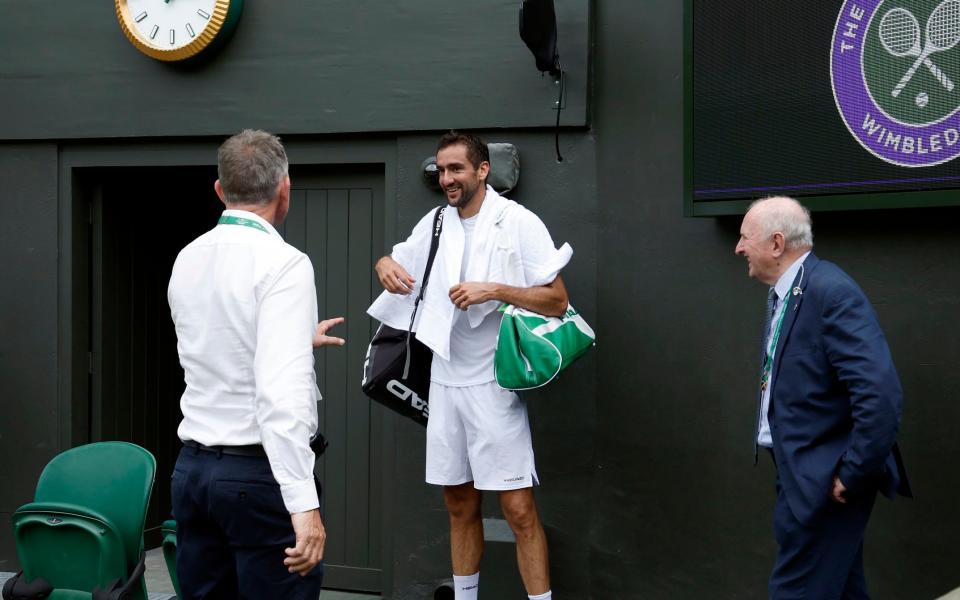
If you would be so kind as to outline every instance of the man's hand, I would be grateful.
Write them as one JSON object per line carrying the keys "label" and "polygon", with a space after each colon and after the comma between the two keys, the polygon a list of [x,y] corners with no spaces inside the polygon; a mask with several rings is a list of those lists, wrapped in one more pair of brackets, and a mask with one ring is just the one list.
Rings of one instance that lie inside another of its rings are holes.
{"label": "man's hand", "polygon": [[449,293],[449,297],[456,307],[462,310],[466,310],[469,306],[486,302],[495,299],[497,284],[491,283],[467,282],[462,282],[451,287]]}
{"label": "man's hand", "polygon": [[312,341],[313,348],[317,348],[330,345],[343,346],[345,342],[344,338],[328,336],[326,334],[332,327],[341,324],[346,320],[342,317],[337,317],[320,321],[317,325],[316,331]]}
{"label": "man's hand", "polygon": [[833,485],[831,495],[831,500],[838,503],[845,504],[848,500],[842,495],[848,490],[841,481],[838,476],[835,475],[833,479]]}
{"label": "man's hand", "polygon": [[416,280],[398,263],[389,256],[385,256],[376,262],[375,269],[381,284],[388,292],[396,294],[408,295],[412,290]]}
{"label": "man's hand", "polygon": [[325,530],[318,509],[306,512],[291,514],[291,521],[295,534],[296,548],[286,548],[285,552],[288,557],[283,560],[289,572],[305,576],[322,560],[326,537]]}

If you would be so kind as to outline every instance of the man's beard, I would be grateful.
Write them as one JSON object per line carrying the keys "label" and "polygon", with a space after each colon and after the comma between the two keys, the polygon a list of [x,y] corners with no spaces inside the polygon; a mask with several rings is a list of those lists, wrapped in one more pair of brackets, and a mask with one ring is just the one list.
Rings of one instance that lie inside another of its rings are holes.
{"label": "man's beard", "polygon": [[450,200],[448,195],[447,199],[449,206],[456,208],[464,208],[473,198],[475,196],[479,186],[475,186],[469,187],[462,184],[460,186],[460,197],[455,201]]}

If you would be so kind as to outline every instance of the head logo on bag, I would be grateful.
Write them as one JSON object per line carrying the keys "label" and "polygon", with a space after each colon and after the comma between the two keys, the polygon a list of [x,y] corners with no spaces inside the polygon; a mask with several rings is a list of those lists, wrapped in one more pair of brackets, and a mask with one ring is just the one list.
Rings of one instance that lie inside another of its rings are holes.
{"label": "head logo on bag", "polygon": [[414,410],[419,411],[423,418],[426,419],[429,417],[429,406],[427,402],[419,397],[416,392],[412,390],[396,379],[391,379],[385,386],[388,391],[404,402],[407,402]]}

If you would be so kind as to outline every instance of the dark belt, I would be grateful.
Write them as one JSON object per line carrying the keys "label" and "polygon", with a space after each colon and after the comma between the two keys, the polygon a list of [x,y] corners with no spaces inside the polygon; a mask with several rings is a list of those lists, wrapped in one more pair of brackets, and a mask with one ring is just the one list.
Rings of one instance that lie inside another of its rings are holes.
{"label": "dark belt", "polygon": [[[258,444],[246,445],[233,445],[209,446],[190,440],[183,442],[184,446],[199,451],[214,453],[220,455],[226,455],[250,457],[267,457],[266,453],[262,445]],[[318,432],[316,436],[311,440],[310,445],[316,456],[322,455],[328,445],[323,435]]]}
{"label": "dark belt", "polygon": [[198,451],[213,453],[220,455],[226,455],[250,457],[261,457],[265,458],[266,454],[262,446],[258,444],[252,445],[237,445],[209,446],[193,441],[185,441],[184,446]]}

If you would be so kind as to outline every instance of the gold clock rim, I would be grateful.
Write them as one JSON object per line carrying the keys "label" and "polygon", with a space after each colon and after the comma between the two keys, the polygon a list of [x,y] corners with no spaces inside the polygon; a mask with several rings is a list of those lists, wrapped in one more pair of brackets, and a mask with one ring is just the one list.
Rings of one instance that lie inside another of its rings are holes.
{"label": "gold clock rim", "polygon": [[129,11],[128,0],[115,0],[115,6],[117,17],[123,32],[132,45],[144,54],[158,60],[170,62],[187,59],[197,54],[207,47],[216,37],[223,27],[231,4],[231,0],[216,0],[213,12],[208,23],[192,42],[184,46],[169,50],[156,47],[146,42],[139,36],[134,20]]}

